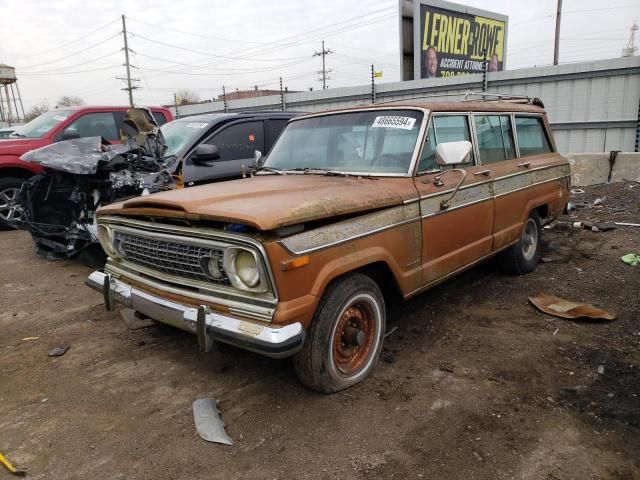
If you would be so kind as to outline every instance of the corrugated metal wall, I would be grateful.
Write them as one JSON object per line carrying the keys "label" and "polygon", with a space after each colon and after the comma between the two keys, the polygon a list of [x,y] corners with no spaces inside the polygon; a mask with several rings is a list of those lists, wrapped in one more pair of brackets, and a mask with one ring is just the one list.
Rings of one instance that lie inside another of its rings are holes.
{"label": "corrugated metal wall", "polygon": [[[490,73],[488,79],[488,93],[522,94],[541,98],[545,104],[559,150],[564,153],[599,152],[614,150],[634,151],[640,99],[640,56],[632,57]],[[460,100],[466,91],[480,91],[482,87],[482,75],[469,75],[460,77],[417,80],[404,82],[384,83],[376,86],[376,99],[378,103],[400,100],[406,100],[426,95],[455,95],[448,97],[415,99],[425,101]],[[371,103],[371,89],[370,85],[285,94],[286,109],[312,112]],[[260,110],[280,110],[280,95],[227,102],[229,111]],[[180,116],[223,111],[223,101],[179,107]]]}

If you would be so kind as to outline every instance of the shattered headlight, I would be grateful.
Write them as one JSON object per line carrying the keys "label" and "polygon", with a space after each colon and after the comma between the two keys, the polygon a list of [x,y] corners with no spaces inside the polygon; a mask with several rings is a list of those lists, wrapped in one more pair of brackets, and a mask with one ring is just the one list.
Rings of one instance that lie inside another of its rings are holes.
{"label": "shattered headlight", "polygon": [[110,257],[114,257],[118,256],[117,252],[114,247],[113,231],[105,225],[99,224],[97,228],[97,233],[98,239],[102,247],[106,254]]}
{"label": "shattered headlight", "polygon": [[243,290],[258,292],[262,292],[266,291],[266,285],[264,273],[259,259],[254,251],[247,249],[236,247],[232,247],[225,251],[223,263],[224,269],[232,285],[236,288]]}

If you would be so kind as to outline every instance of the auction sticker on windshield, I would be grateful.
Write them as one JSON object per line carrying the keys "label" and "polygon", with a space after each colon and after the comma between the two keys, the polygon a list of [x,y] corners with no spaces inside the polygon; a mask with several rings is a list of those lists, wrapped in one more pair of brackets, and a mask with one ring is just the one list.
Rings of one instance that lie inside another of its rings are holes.
{"label": "auction sticker on windshield", "polygon": [[206,127],[207,123],[205,122],[190,122],[185,126],[188,128],[202,128]]}
{"label": "auction sticker on windshield", "polygon": [[397,128],[410,130],[414,125],[417,119],[411,117],[397,116],[379,116],[375,118],[372,127],[377,128]]}

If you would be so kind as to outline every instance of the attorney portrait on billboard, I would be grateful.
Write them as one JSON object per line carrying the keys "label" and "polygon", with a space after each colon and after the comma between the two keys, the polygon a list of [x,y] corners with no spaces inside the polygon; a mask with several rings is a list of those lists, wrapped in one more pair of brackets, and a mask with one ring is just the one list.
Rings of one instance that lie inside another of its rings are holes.
{"label": "attorney portrait on billboard", "polygon": [[448,77],[482,72],[485,64],[488,71],[493,72],[504,70],[505,62],[508,17],[495,13],[438,0],[422,0],[414,2],[414,78]]}

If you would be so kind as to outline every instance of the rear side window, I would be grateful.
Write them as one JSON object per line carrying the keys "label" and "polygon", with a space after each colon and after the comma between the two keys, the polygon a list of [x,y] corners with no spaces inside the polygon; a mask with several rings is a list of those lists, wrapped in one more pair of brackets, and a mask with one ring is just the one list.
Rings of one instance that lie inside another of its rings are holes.
{"label": "rear side window", "polygon": [[480,159],[480,164],[488,164],[515,158],[515,152],[510,120],[509,115],[475,115],[474,119]]}
{"label": "rear side window", "polygon": [[165,116],[163,112],[153,111],[152,110],[152,114],[156,123],[160,126],[164,125],[167,121]]}
{"label": "rear side window", "polygon": [[216,144],[220,153],[220,160],[224,161],[253,158],[256,150],[264,151],[264,134],[262,121],[253,121],[228,126],[208,140],[206,144]]}
{"label": "rear side window", "polygon": [[540,117],[520,116],[516,116],[515,119],[520,155],[525,156],[547,153],[552,151],[548,139],[546,135],[544,126]]}
{"label": "rear side window", "polygon": [[[436,147],[438,143],[461,141],[471,141],[468,119],[466,115],[444,115],[442,116],[433,116],[430,122],[426,141],[422,153],[418,169],[418,173],[422,173],[433,170],[439,169],[436,160]],[[471,154],[471,161],[473,164],[473,151]]]}
{"label": "rear side window", "polygon": [[288,120],[282,119],[269,119],[266,123],[266,133],[265,150],[266,148],[265,155],[271,148],[271,147],[278,137],[285,126]]}
{"label": "rear side window", "polygon": [[63,131],[62,136],[67,136],[67,138],[78,138],[100,136],[110,141],[119,139],[118,129],[117,129],[114,116],[112,112],[94,112],[83,115],[73,122]]}

